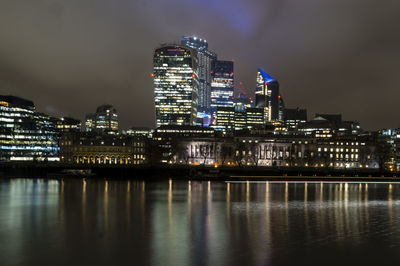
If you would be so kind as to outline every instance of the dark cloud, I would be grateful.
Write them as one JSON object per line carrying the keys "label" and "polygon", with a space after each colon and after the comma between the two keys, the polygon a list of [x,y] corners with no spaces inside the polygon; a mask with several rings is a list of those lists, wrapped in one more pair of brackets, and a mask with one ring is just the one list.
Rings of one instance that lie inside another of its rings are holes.
{"label": "dark cloud", "polygon": [[282,93],[288,106],[308,108],[310,114],[317,112],[343,113],[345,119],[359,120],[365,128],[400,127],[395,115],[400,111],[397,101],[400,95],[397,78],[400,67],[399,2],[386,0],[338,0],[334,1],[322,0],[255,0],[251,1],[227,0],[78,0],[65,1],[57,0],[2,0],[0,4],[0,93],[17,95],[33,100],[41,111],[50,110],[60,115],[69,115],[82,119],[86,113],[93,112],[98,104],[111,103],[119,110],[122,127],[141,125],[154,126],[153,88],[151,78],[153,49],[161,43],[176,41],[184,34],[195,34],[207,39],[211,48],[223,59],[235,59],[235,69],[236,81],[243,81],[245,90],[251,94],[255,84],[255,72],[259,65],[280,81]]}

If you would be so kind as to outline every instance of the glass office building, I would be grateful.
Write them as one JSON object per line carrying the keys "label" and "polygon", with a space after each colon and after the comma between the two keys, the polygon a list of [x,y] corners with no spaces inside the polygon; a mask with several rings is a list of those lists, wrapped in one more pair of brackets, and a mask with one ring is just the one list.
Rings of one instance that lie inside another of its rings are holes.
{"label": "glass office building", "polygon": [[97,131],[105,132],[109,133],[114,132],[115,134],[118,130],[118,116],[117,111],[113,106],[109,105],[102,105],[97,108],[96,113],[96,119],[95,126]]}
{"label": "glass office building", "polygon": [[0,161],[59,161],[59,145],[57,139],[57,133],[54,125],[49,116],[37,112],[32,101],[13,96],[0,96]]}
{"label": "glass office building", "polygon": [[211,104],[211,80],[212,62],[217,58],[216,54],[208,49],[208,44],[206,40],[199,38],[195,36],[183,36],[181,40],[181,44],[185,46],[189,47],[197,51],[198,63],[198,76],[199,82],[198,99],[197,122],[198,125],[201,125],[203,119],[209,112]]}
{"label": "glass office building", "polygon": [[231,61],[225,61],[215,60],[213,63],[212,73],[211,94],[211,108],[216,111],[216,107],[234,107],[234,63]]}
{"label": "glass office building", "polygon": [[102,133],[115,134],[118,132],[118,114],[116,109],[112,105],[107,104],[99,106],[96,110],[96,113],[92,114],[86,114],[85,128],[86,132],[93,132],[93,131]]}
{"label": "glass office building", "polygon": [[156,111],[156,123],[157,127],[164,125],[195,125],[196,121],[198,106],[199,74],[198,76],[198,59],[196,50],[186,46],[180,45],[165,45],[156,49],[154,53],[153,64],[153,72],[152,74],[154,81],[155,107]]}

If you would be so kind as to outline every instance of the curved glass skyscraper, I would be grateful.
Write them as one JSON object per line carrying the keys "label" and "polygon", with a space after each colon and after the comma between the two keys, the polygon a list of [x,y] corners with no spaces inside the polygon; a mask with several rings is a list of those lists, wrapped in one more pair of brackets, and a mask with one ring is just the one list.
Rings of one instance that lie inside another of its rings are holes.
{"label": "curved glass skyscraper", "polygon": [[193,49],[182,45],[165,45],[156,49],[154,53],[153,64],[153,71],[152,75],[154,80],[155,105],[156,111],[156,123],[157,127],[164,125],[195,125],[198,105],[198,95],[199,85],[197,52]]}

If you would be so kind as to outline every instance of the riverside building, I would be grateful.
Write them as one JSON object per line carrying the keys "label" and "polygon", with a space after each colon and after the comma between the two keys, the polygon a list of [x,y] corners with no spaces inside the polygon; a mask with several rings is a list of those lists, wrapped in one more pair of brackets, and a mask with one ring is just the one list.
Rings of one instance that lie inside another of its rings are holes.
{"label": "riverside building", "polygon": [[59,147],[57,139],[57,133],[54,124],[48,115],[36,112],[34,102],[14,96],[0,96],[0,161],[59,161]]}
{"label": "riverside building", "polygon": [[154,83],[154,89],[156,116],[156,123],[157,127],[164,125],[195,125],[196,121],[198,106],[199,79],[198,68],[198,59],[196,50],[187,46],[171,44],[173,45],[163,45],[155,50],[153,60],[153,71],[152,75]]}
{"label": "riverside building", "polygon": [[100,135],[90,132],[83,132],[79,133],[63,134],[60,141],[60,147],[61,151],[60,156],[62,162],[72,164],[120,165],[142,164],[147,162],[146,149],[146,137],[140,137],[123,136],[113,135]]}

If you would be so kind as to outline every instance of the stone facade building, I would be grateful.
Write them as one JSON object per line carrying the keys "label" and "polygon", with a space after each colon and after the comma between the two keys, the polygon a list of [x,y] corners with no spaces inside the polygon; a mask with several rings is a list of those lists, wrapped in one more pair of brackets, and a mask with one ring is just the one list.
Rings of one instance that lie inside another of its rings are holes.
{"label": "stone facade building", "polygon": [[97,135],[89,133],[78,133],[74,134],[65,134],[61,137],[60,144],[61,162],[75,164],[116,164],[120,165],[143,164],[147,162],[146,139],[139,137],[116,136],[104,135]]}

